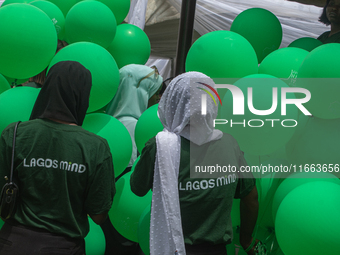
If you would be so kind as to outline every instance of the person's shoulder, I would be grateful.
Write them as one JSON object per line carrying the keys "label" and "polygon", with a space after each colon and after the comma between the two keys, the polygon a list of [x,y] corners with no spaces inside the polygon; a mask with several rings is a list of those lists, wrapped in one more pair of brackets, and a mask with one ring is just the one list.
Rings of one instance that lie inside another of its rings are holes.
{"label": "person's shoulder", "polygon": [[332,43],[340,43],[340,32],[338,32],[330,36],[329,37],[330,31],[326,31],[328,32],[325,32],[317,38],[320,41],[325,44]]}
{"label": "person's shoulder", "polygon": [[22,130],[31,124],[32,121],[15,121],[17,122],[13,122],[9,124],[3,129],[2,134],[9,133],[13,134],[14,129],[17,123],[20,122],[18,126],[17,132],[18,134],[21,133]]}
{"label": "person's shoulder", "polygon": [[8,133],[12,133],[16,124],[16,122],[12,122],[14,123],[11,123],[4,128],[2,132],[2,135],[7,135]]}
{"label": "person's shoulder", "polygon": [[219,145],[223,147],[233,148],[236,151],[240,151],[239,143],[237,141],[231,134],[227,133],[223,133],[222,139],[218,140]]}
{"label": "person's shoulder", "polygon": [[331,42],[336,43],[340,43],[340,31],[334,34],[330,37],[331,41]]}
{"label": "person's shoulder", "polygon": [[317,39],[325,37],[329,37],[328,36],[330,32],[331,31],[327,31],[323,33],[317,38]]}
{"label": "person's shoulder", "polygon": [[145,147],[147,145],[152,145],[156,143],[156,136],[155,136],[151,138],[145,143]]}
{"label": "person's shoulder", "polygon": [[327,31],[323,33],[316,39],[322,42],[322,43],[326,43],[325,42],[327,39],[329,35],[330,31]]}
{"label": "person's shoulder", "polygon": [[234,143],[238,144],[237,143],[237,141],[231,134],[227,133],[223,133],[223,135],[221,139],[223,142]]}

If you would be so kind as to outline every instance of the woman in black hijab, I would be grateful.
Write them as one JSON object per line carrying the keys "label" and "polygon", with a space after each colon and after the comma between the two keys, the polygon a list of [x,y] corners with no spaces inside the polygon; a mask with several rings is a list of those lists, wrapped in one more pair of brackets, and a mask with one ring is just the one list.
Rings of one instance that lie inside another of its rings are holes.
{"label": "woman in black hijab", "polygon": [[[76,61],[61,61],[51,67],[33,108],[30,120],[20,123],[17,131],[15,151],[14,169],[14,175],[20,191],[17,209],[13,217],[6,221],[0,232],[0,254],[85,254],[85,247],[84,238],[89,230],[88,214],[96,224],[100,224],[106,219],[108,211],[111,207],[115,190],[112,157],[107,141],[100,137],[81,128],[89,103],[89,99],[92,82],[90,71]],[[15,123],[11,123],[3,132],[0,141],[0,188],[6,181],[1,177],[9,174],[13,133]]]}
{"label": "woman in black hijab", "polygon": [[55,64],[50,70],[46,79],[45,84],[41,90],[34,106],[30,119],[40,119],[45,118],[50,119],[50,118],[61,121],[76,124],[81,126],[85,117],[89,104],[89,99],[92,82],[90,70],[88,70],[79,63],[74,61],[63,61]]}

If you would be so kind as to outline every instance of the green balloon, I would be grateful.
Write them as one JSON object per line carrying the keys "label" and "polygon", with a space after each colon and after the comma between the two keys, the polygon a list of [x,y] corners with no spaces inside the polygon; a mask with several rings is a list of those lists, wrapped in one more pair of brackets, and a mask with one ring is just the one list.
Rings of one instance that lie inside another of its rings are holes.
{"label": "green balloon", "polygon": [[212,78],[241,78],[248,75],[255,74],[258,72],[258,63],[255,51],[248,41],[243,37],[236,33],[228,31],[215,31],[207,33],[196,40],[190,48],[186,58],[185,67],[186,71],[196,71],[201,72]]}
{"label": "green balloon", "polygon": [[89,216],[88,218],[89,222],[90,230],[88,234],[85,238],[85,246],[86,254],[89,255],[103,255],[105,254],[106,244],[105,237],[103,232],[100,226],[93,222],[93,221]]}
{"label": "green balloon", "polygon": [[29,3],[32,1],[30,0],[6,0],[2,3],[1,7],[3,7],[9,4],[18,3]]}
{"label": "green balloon", "polygon": [[69,44],[83,41],[95,43],[105,48],[109,46],[114,38],[116,33],[116,28],[117,26],[115,17],[111,10],[104,4],[98,1],[81,1],[72,7],[69,11],[66,17],[65,24],[65,35],[66,39]]}
{"label": "green balloon", "polygon": [[42,71],[48,66],[56,51],[57,45],[57,36],[55,28],[49,17],[42,11],[36,7],[28,4],[10,4],[0,8],[0,24],[7,24],[0,27],[0,39],[1,43],[0,52],[0,73],[7,76],[21,79],[34,76]]}
{"label": "green balloon", "polygon": [[[287,105],[286,110],[286,115],[281,116],[281,105],[278,103],[275,111],[271,113],[264,113],[267,115],[257,115],[251,112],[245,103],[244,111],[244,115],[233,115],[233,98],[232,94],[229,90],[223,98],[221,110],[221,118],[228,121],[226,124],[216,124],[216,128],[232,135],[237,141],[242,151],[254,155],[266,155],[277,150],[288,142],[294,133],[298,114],[297,108],[293,105]],[[253,105],[256,110],[271,110],[273,105],[275,110],[275,104],[273,100],[273,88],[277,88],[277,98],[276,103],[280,100],[281,88],[289,88],[284,82],[273,76],[262,74],[255,74],[239,79],[234,85],[242,91],[244,96],[244,101],[248,102],[248,87],[253,87]]]}
{"label": "green balloon", "polygon": [[115,59],[119,68],[119,69],[126,65],[131,64],[137,64],[144,65],[150,57],[151,49],[151,45],[148,37],[144,31],[138,27],[134,25],[130,24],[122,24],[117,26],[116,35],[107,49]]}
{"label": "green balloon", "polygon": [[53,23],[55,27],[57,33],[58,39],[62,40],[64,38],[65,32],[65,18],[62,12],[57,5],[56,5],[49,1],[39,0],[35,1],[29,3],[38,8],[44,12],[49,16]]}
{"label": "green balloon", "polygon": [[0,134],[4,128],[8,126],[10,123],[20,121],[25,121],[29,120],[31,113],[37,97],[40,91],[40,89],[29,87],[18,87],[7,90],[0,94]]}
{"label": "green balloon", "polygon": [[79,42],[67,46],[63,48],[55,55],[50,64],[49,68],[56,63],[60,61],[66,61],[68,60],[77,61],[90,70],[92,77],[92,85],[88,113],[93,112],[102,108],[109,103],[114,96],[119,85],[119,71],[116,62],[107,50],[97,44],[88,42]]}
{"label": "green balloon", "polygon": [[48,0],[58,6],[61,11],[63,12],[64,16],[65,17],[66,17],[69,10],[76,4],[83,0]]}
{"label": "green balloon", "polygon": [[158,132],[161,132],[164,128],[157,114],[158,110],[158,104],[156,104],[145,110],[138,120],[135,129],[135,140],[138,151],[140,154],[144,147],[146,142],[151,138],[156,136]]}
{"label": "green balloon", "polygon": [[5,91],[11,88],[10,84],[9,83],[6,78],[2,75],[0,73],[0,94]]}
{"label": "green balloon", "polygon": [[278,243],[285,255],[297,255],[306,254],[310,255],[331,254],[340,254],[339,238],[340,234],[340,185],[326,181],[316,181],[303,184],[290,192],[283,200],[277,211],[275,223],[275,231]]}
{"label": "green balloon", "polygon": [[326,172],[315,173],[309,172],[300,172],[302,173],[297,172],[297,173],[290,175],[288,178],[284,179],[275,192],[275,194],[272,201],[272,217],[275,223],[276,214],[279,207],[284,198],[293,190],[303,184],[316,181],[329,181],[340,185],[340,180],[334,175],[330,173]]}
{"label": "green balloon", "polygon": [[151,205],[150,205],[146,207],[141,216],[139,221],[137,233],[138,235],[138,241],[139,245],[142,250],[144,254],[150,254],[149,242],[150,238],[150,230],[151,210]]}
{"label": "green balloon", "polygon": [[264,58],[259,67],[258,73],[263,74],[268,74],[280,78],[289,86],[294,86],[297,78],[298,71],[303,61],[308,54],[308,51],[299,48],[295,48],[283,48],[276,50],[272,52]]}
{"label": "green balloon", "polygon": [[117,24],[121,24],[128,14],[130,9],[130,0],[97,0],[103,3],[109,7],[115,16],[117,23]]}
{"label": "green balloon", "polygon": [[146,207],[151,203],[152,197],[152,192],[150,191],[143,197],[139,197],[131,191],[130,182],[130,177],[133,172],[128,172],[119,179],[116,183],[116,194],[113,203],[112,207],[109,212],[109,216],[111,221],[113,225],[120,234],[131,241],[138,242],[138,229],[139,221]]}
{"label": "green balloon", "polygon": [[298,39],[297,39],[293,41],[293,42],[288,45],[288,47],[294,47],[303,49],[309,52],[316,48],[317,47],[324,44],[322,42],[314,38],[308,37],[303,37]]}
{"label": "green balloon", "polygon": [[[301,127],[295,135],[289,141],[286,146],[286,151],[289,161],[298,167],[304,169],[304,167],[310,168],[310,170],[315,172],[319,167],[323,173],[322,168],[339,176],[339,164],[337,169],[335,168],[339,161],[340,156],[339,152],[340,134],[340,119],[328,120],[315,117],[308,117],[300,114],[299,122],[302,123]],[[329,164],[333,164],[330,168]]]}
{"label": "green balloon", "polygon": [[85,118],[82,126],[84,129],[96,134],[106,139],[109,145],[112,155],[115,175],[116,177],[122,173],[128,165],[132,152],[132,145],[131,138],[128,131],[122,123],[115,118],[109,115],[102,113],[93,113],[91,114],[87,114]]}
{"label": "green balloon", "polygon": [[248,40],[253,47],[256,53],[258,59],[258,63],[261,63],[264,58],[270,53],[275,50],[279,48],[282,40],[282,27],[277,17],[271,12],[265,9],[259,8],[250,8],[240,13],[234,20],[231,26],[230,30],[237,33],[241,35]]}
{"label": "green balloon", "polygon": [[340,99],[338,95],[340,94],[340,74],[339,70],[340,66],[340,43],[332,43],[319,46],[308,54],[299,69],[298,78],[295,86],[307,89],[311,94],[311,99],[306,103],[304,105],[309,112],[314,116],[325,119],[333,119],[340,118]]}

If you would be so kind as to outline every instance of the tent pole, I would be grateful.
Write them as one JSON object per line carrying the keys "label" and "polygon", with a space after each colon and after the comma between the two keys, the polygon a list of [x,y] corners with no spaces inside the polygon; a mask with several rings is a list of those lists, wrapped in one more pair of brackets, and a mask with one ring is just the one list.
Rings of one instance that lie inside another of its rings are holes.
{"label": "tent pole", "polygon": [[191,46],[192,42],[193,31],[195,15],[196,4],[196,0],[182,0],[182,1],[179,30],[177,45],[176,61],[175,68],[175,76],[185,72],[185,62],[187,54]]}

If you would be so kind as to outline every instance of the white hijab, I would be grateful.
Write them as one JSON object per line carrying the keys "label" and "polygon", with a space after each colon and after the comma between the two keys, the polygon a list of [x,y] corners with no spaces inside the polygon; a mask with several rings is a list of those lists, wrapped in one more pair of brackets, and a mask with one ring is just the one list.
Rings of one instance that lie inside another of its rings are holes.
{"label": "white hijab", "polygon": [[[163,131],[158,133],[156,137],[157,149],[155,165],[151,214],[150,235],[150,251],[151,255],[170,254],[186,255],[182,228],[178,188],[178,177],[180,160],[181,142],[180,136],[185,138],[198,145],[204,144],[222,138],[222,132],[213,128],[213,121],[216,117],[218,108],[214,101],[210,96],[206,96],[207,100],[207,114],[202,116],[201,111],[202,95],[208,93],[201,89],[210,90],[207,85],[215,88],[214,81],[202,73],[196,72],[189,72],[177,76],[168,86],[161,99],[158,109],[159,117],[164,127]],[[212,93],[214,97],[215,101],[218,102],[217,97]]]}

